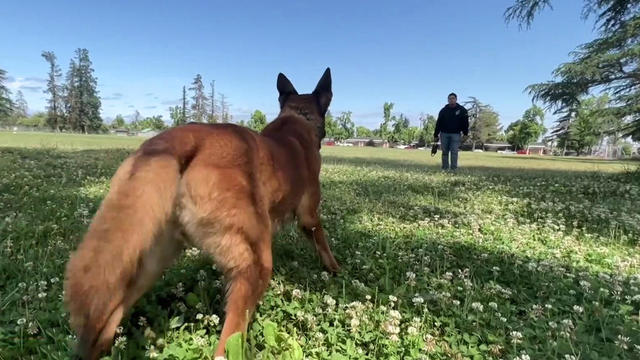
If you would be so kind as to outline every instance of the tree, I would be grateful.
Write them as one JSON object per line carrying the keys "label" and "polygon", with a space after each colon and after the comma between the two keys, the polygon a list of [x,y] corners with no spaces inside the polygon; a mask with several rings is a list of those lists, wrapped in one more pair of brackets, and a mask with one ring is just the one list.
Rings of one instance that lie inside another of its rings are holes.
{"label": "tree", "polygon": [[62,72],[58,64],[56,63],[57,59],[55,54],[51,51],[43,51],[41,55],[47,62],[49,65],[49,76],[45,93],[49,94],[47,110],[47,124],[54,130],[59,131],[64,122],[63,115],[63,87],[61,83]]}
{"label": "tree", "polygon": [[193,91],[191,109],[192,110],[191,117],[192,121],[199,122],[204,122],[207,117],[207,107],[208,99],[204,91],[205,89],[201,75],[197,74],[194,79],[189,90]]}
{"label": "tree", "polygon": [[338,125],[336,121],[334,119],[330,111],[327,111],[326,115],[325,116],[325,128],[326,136],[329,138],[335,139],[338,134],[340,130]]}
{"label": "tree", "polygon": [[162,118],[162,115],[158,115],[154,116],[145,118],[144,123],[144,129],[150,128],[150,129],[159,131],[164,130],[168,127],[167,126]]}
{"label": "tree", "polygon": [[186,92],[186,88],[187,87],[183,86],[182,106],[181,113],[182,111],[181,122],[182,123],[186,123],[187,117],[188,119],[187,112],[187,103]]}
{"label": "tree", "polygon": [[126,123],[122,115],[120,114],[118,114],[113,120],[110,127],[113,129],[121,129],[125,128],[126,124]]}
{"label": "tree", "polygon": [[170,119],[171,117],[173,127],[182,125],[186,123],[186,119],[183,117],[183,113],[182,108],[178,106],[173,106],[175,107],[169,107]]}
{"label": "tree", "polygon": [[367,127],[361,126],[357,126],[355,132],[356,132],[356,136],[364,138],[369,138],[373,137],[373,132],[369,129]]}
{"label": "tree", "polygon": [[[592,92],[603,92],[610,95],[610,105],[601,111],[620,119],[629,119],[618,130],[624,134],[640,137],[640,63],[638,59],[638,50],[640,46],[640,0],[584,0],[583,19],[595,17],[595,24],[598,29],[598,38],[580,46],[571,53],[572,60],[557,67],[553,73],[553,80],[531,85],[527,89],[535,100],[541,100],[557,113],[562,115],[559,119],[565,138],[568,125],[575,113],[581,98]],[[521,26],[530,27],[537,14],[546,8],[551,8],[552,0],[516,0],[515,4],[506,10],[504,16],[507,21],[516,21]]]}
{"label": "tree", "polygon": [[252,114],[247,124],[247,127],[257,132],[261,132],[266,126],[267,124],[267,120],[266,115],[259,110],[255,110]]}
{"label": "tree", "polygon": [[355,124],[351,119],[352,111],[348,111],[346,112],[342,112],[340,116],[336,119],[337,127],[338,127],[337,132],[334,137],[339,141],[342,141],[353,137],[355,133]]}
{"label": "tree", "polygon": [[[569,125],[568,130],[561,138],[562,147],[567,147],[574,150],[580,155],[586,152],[591,153],[594,147],[603,142],[607,129],[611,124],[612,120],[605,114],[601,111],[607,107],[608,99],[607,94],[599,97],[593,97],[582,99],[579,104],[574,117]],[[619,139],[614,138],[615,146]]]}
{"label": "tree", "polygon": [[97,85],[97,80],[93,74],[94,71],[89,56],[88,50],[79,48],[75,53],[75,58],[71,60],[69,69],[67,76],[65,106],[67,113],[67,125],[71,130],[85,133],[90,132],[97,132],[104,126],[100,114],[101,101],[98,96]]}
{"label": "tree", "polygon": [[221,122],[226,123],[230,122],[232,120],[232,116],[229,114],[229,110],[230,104],[226,101],[227,97],[223,93],[219,93],[220,99],[220,105],[221,117],[220,115]]}
{"label": "tree", "polygon": [[430,142],[433,137],[435,131],[436,119],[433,115],[421,113],[419,119],[421,125],[417,140],[419,146],[425,146],[427,142]]}
{"label": "tree", "polygon": [[533,142],[534,142],[544,133],[545,129],[542,120],[544,117],[543,111],[541,119],[539,111],[540,108],[535,105],[525,111],[522,118],[510,124],[506,131],[506,138],[509,143],[519,149],[523,149]]}
{"label": "tree", "polygon": [[475,150],[476,143],[484,144],[495,140],[497,135],[500,131],[499,120],[499,116],[490,105],[484,104],[475,97],[469,97],[471,99],[463,104],[469,109],[469,115],[471,119],[471,123],[469,127],[469,137],[472,144],[472,149]]}
{"label": "tree", "polygon": [[11,93],[6,84],[7,79],[5,70],[0,69],[0,124],[7,124],[11,122],[11,118],[13,113],[13,103],[11,99]]}
{"label": "tree", "polygon": [[420,136],[421,128],[414,126],[408,126],[403,132],[401,138],[401,142],[404,144],[408,144],[406,145],[412,144],[415,142],[419,142]]}
{"label": "tree", "polygon": [[535,104],[524,112],[522,119],[524,120],[538,123],[542,126],[544,126],[544,122],[545,116],[544,110]]}
{"label": "tree", "polygon": [[30,117],[26,116],[18,118],[17,124],[27,127],[41,128],[47,126],[47,114],[43,112],[39,112]]}
{"label": "tree", "polygon": [[22,92],[22,91],[18,90],[16,93],[16,97],[14,101],[14,113],[13,115],[17,118],[24,118],[28,117],[28,105],[26,101]]}
{"label": "tree", "polygon": [[407,130],[409,127],[410,123],[408,118],[404,116],[405,115],[401,113],[399,117],[393,116],[391,117],[391,121],[393,121],[393,125],[392,130],[388,138],[389,141],[395,143],[401,143],[406,144],[408,140],[407,137]]}
{"label": "tree", "polygon": [[213,80],[210,84],[211,89],[211,93],[210,100],[211,101],[210,108],[210,113],[207,120],[210,123],[217,123],[219,119],[218,118],[216,114],[215,90],[215,80]]}
{"label": "tree", "polygon": [[385,102],[383,105],[383,121],[380,126],[379,131],[379,136],[386,141],[390,141],[391,137],[391,132],[389,128],[394,120],[392,117],[391,113],[395,104],[391,102]]}

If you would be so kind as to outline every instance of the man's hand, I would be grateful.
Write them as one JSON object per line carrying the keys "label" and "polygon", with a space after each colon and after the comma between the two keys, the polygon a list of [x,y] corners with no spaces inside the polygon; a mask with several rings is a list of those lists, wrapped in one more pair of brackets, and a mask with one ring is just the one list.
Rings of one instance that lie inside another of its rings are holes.
{"label": "man's hand", "polygon": [[462,143],[465,143],[468,139],[469,138],[468,134],[463,134],[462,141]]}
{"label": "man's hand", "polygon": [[436,135],[433,139],[434,142],[438,142],[439,141],[439,137],[437,136]]}

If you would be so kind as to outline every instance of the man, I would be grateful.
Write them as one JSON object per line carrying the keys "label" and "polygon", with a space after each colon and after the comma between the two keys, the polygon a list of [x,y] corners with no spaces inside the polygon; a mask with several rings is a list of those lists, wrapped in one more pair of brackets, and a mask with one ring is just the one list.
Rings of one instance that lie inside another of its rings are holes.
{"label": "man", "polygon": [[[457,96],[454,92],[448,95],[448,104],[443,107],[440,111],[437,120],[434,135],[434,142],[441,141],[442,157],[442,169],[445,171],[450,169],[454,172],[458,166],[458,149],[461,142],[461,133],[464,133],[464,140],[468,135],[469,122],[468,119],[468,112],[464,107],[457,103]],[[451,164],[449,164],[449,153],[451,153]]]}

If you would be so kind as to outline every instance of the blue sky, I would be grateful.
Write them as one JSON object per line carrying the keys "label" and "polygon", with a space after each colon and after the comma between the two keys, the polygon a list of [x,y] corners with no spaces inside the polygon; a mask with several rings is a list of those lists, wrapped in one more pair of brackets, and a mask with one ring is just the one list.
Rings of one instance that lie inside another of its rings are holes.
{"label": "blue sky", "polygon": [[387,100],[395,103],[395,112],[407,114],[415,124],[420,112],[436,114],[452,90],[458,93],[460,102],[473,95],[497,109],[504,125],[516,120],[532,102],[523,90],[528,84],[548,80],[557,65],[568,60],[570,50],[594,37],[593,24],[580,19],[582,1],[556,1],[554,10],[542,13],[529,30],[520,31],[515,24],[506,25],[501,14],[516,0],[406,1],[391,2],[371,1],[216,1],[106,1],[100,2],[35,0],[6,2],[3,6],[3,29],[0,33],[0,67],[8,71],[11,91],[22,90],[32,112],[45,108],[44,79],[47,75],[47,65],[40,55],[42,50],[54,50],[65,73],[75,48],[85,47],[89,50],[103,102],[102,115],[107,120],[119,113],[126,116],[138,109],[144,117],[161,113],[168,120],[167,108],[180,99],[182,86],[190,83],[196,73],[201,73],[206,83],[216,80],[216,90],[228,96],[234,120],[246,119],[254,109],[263,110],[271,120],[278,112],[276,78],[279,72],[285,73],[300,92],[311,92],[326,66],[332,68],[334,99],[330,110],[335,114],[350,110],[356,124],[376,128],[382,118],[382,104]]}

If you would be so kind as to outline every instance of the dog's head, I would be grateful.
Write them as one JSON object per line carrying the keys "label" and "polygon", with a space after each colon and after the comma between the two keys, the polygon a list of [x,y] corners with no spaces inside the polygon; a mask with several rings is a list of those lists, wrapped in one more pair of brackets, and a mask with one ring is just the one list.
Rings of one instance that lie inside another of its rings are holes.
{"label": "dog's head", "polygon": [[277,87],[279,94],[279,100],[281,112],[292,111],[304,117],[316,127],[319,140],[325,137],[325,115],[332,99],[331,80],[330,68],[327,68],[318,83],[314,91],[310,94],[304,94],[300,95],[289,80],[284,74],[280,73],[277,80]]}

